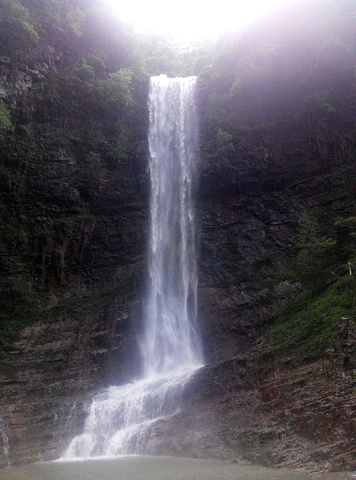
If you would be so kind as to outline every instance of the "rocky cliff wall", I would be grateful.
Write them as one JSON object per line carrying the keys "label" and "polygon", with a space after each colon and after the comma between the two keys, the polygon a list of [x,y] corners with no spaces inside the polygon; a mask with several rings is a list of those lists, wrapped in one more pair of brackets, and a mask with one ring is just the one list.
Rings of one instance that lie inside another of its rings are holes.
{"label": "rocky cliff wall", "polygon": [[[136,77],[133,93],[136,102],[143,95],[139,110],[142,116],[131,129],[129,117],[122,104],[113,113],[98,111],[86,102],[95,101],[92,86],[77,77],[76,70],[83,56],[88,55],[88,48],[82,46],[76,50],[40,43],[16,66],[10,58],[2,57],[0,65],[0,95],[11,114],[12,126],[1,130],[2,155],[0,176],[1,188],[1,267],[0,294],[2,304],[0,334],[1,357],[0,378],[0,466],[50,458],[58,458],[71,437],[82,425],[89,394],[108,383],[123,383],[140,372],[138,337],[141,327],[143,293],[145,285],[147,212],[146,133],[146,79]],[[122,138],[126,136],[135,135],[134,142]],[[136,135],[138,127],[142,135]]]}
{"label": "rocky cliff wall", "polygon": [[[299,218],[303,211],[309,211],[329,225],[335,219],[350,215],[354,210],[354,200],[348,194],[343,185],[330,187],[329,183],[320,174],[312,173],[301,178],[287,179],[280,175],[278,182],[274,183],[274,173],[255,177],[253,186],[246,186],[244,179],[244,164],[239,170],[239,159],[235,159],[241,177],[236,181],[232,173],[220,186],[221,178],[216,174],[216,181],[211,177],[201,181],[199,205],[200,245],[199,267],[200,271],[199,296],[200,315],[207,358],[210,361],[221,361],[247,352],[279,311],[267,301],[270,293],[266,285],[263,268],[272,268],[277,271],[288,265],[293,253]],[[285,171],[288,172],[288,163],[293,161],[289,155],[285,163]],[[280,304],[288,302],[288,298],[280,297]],[[246,171],[246,180],[248,183],[248,171]]]}
{"label": "rocky cliff wall", "polygon": [[257,348],[252,352],[218,364],[207,366],[198,371],[183,393],[183,410],[171,419],[157,422],[147,434],[146,453],[159,455],[166,454],[204,458],[217,458],[244,464],[249,463],[282,468],[306,469],[318,474],[325,471],[353,471],[355,467],[354,421],[356,402],[353,390],[355,382],[350,375],[343,376],[340,358],[297,366],[273,357],[264,343],[260,342]]}

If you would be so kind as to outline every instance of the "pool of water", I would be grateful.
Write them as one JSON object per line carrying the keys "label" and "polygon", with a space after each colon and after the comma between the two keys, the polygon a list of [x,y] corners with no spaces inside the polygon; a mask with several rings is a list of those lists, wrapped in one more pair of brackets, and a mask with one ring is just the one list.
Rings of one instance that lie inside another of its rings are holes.
{"label": "pool of water", "polygon": [[232,464],[232,463],[220,461],[179,458],[131,456],[111,459],[97,459],[72,462],[59,462],[41,463],[24,466],[12,467],[0,471],[0,479],[5,480],[309,480],[313,479],[328,480],[345,480],[356,479],[356,474],[346,473],[310,474],[303,472],[270,469],[258,466]]}

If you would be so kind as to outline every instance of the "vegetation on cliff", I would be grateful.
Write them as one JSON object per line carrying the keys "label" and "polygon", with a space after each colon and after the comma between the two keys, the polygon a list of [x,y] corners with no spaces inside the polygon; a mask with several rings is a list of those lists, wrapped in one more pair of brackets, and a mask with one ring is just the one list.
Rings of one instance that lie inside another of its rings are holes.
{"label": "vegetation on cliff", "polygon": [[200,75],[200,103],[202,115],[202,148],[206,174],[217,169],[235,179],[241,170],[249,170],[256,176],[270,178],[272,172],[276,182],[290,178],[302,178],[311,172],[320,175],[326,175],[329,182],[343,181],[347,191],[353,199],[355,195],[355,166],[352,160],[354,152],[354,122],[355,96],[354,77],[355,55],[355,31],[353,21],[354,8],[352,2],[331,0],[326,3],[317,2],[281,10],[280,15],[262,19],[243,34],[227,36],[218,43],[211,59],[211,64],[203,69]]}
{"label": "vegetation on cliff", "polygon": [[268,337],[277,351],[293,356],[301,354],[309,359],[323,357],[327,349],[334,346],[338,325],[343,316],[354,320],[356,313],[356,285],[355,276],[350,277],[342,277],[317,296],[307,292],[301,294],[279,315],[277,320],[269,332]]}
{"label": "vegetation on cliff", "polygon": [[276,308],[280,312],[275,323],[269,331],[269,338],[274,344],[276,349],[286,352],[293,348],[293,354],[301,353],[310,358],[322,356],[326,350],[334,345],[338,325],[342,317],[348,317],[355,325],[356,313],[356,289],[354,272],[356,264],[356,217],[351,217],[339,220],[334,224],[334,234],[330,239],[320,235],[316,221],[310,214],[303,212],[300,217],[295,246],[295,253],[288,267],[278,272],[265,268],[266,281],[273,293],[272,298],[275,303],[280,298],[290,298],[291,302],[285,309]]}

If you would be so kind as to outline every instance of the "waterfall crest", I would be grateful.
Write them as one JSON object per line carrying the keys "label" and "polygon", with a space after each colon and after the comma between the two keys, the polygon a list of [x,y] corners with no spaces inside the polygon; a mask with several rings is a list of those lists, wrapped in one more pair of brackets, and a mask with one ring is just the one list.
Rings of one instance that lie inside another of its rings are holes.
{"label": "waterfall crest", "polygon": [[144,376],[141,380],[119,387],[111,387],[94,397],[85,425],[84,432],[72,440],[63,459],[150,453],[151,430],[157,422],[179,412],[181,396],[184,386],[194,371],[202,365],[203,357],[200,338],[197,332],[197,282],[195,249],[194,214],[192,196],[196,155],[198,146],[197,117],[194,100],[196,77],[170,79],[162,75],[151,78],[149,98],[149,139],[151,192],[150,205],[149,272],[149,291],[144,325],[145,331],[142,345]]}

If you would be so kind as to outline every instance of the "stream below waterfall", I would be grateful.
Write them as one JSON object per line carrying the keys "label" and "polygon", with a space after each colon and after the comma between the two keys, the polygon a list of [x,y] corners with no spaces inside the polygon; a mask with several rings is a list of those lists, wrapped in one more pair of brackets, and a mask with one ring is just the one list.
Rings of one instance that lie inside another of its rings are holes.
{"label": "stream below waterfall", "polygon": [[355,479],[356,475],[351,473],[330,473],[312,474],[305,472],[271,469],[259,466],[249,465],[241,465],[215,460],[205,460],[181,458],[160,457],[130,456],[121,458],[86,460],[75,462],[62,462],[42,463],[5,469],[0,474],[1,480],[348,480]]}

